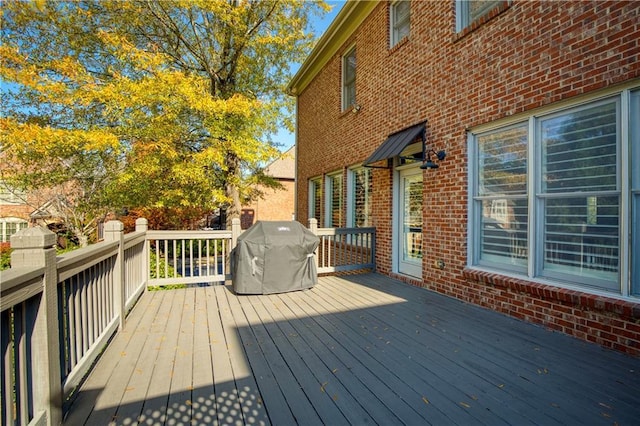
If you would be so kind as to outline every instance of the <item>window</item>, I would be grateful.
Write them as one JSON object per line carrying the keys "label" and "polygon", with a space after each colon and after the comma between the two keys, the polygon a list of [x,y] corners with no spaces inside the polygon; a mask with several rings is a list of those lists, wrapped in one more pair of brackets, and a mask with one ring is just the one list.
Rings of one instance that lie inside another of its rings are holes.
{"label": "window", "polygon": [[456,31],[459,32],[463,30],[477,20],[497,6],[504,2],[504,0],[456,0]]}
{"label": "window", "polygon": [[371,194],[372,182],[371,168],[360,167],[349,171],[348,182],[348,202],[347,209],[348,219],[347,226],[352,227],[368,227],[372,226],[371,213],[372,215],[372,198]]}
{"label": "window", "polygon": [[477,136],[478,162],[478,189],[475,199],[478,211],[482,212],[479,224],[479,260],[488,265],[498,266],[502,265],[522,271],[526,271],[527,261],[527,212],[528,208],[527,197],[527,128],[526,123]]}
{"label": "window", "polygon": [[[640,127],[631,117],[640,115],[640,101],[638,92],[625,91],[609,98],[530,117],[524,121],[470,135],[470,181],[473,189],[470,194],[470,264],[586,287],[618,292],[624,295],[640,294],[638,282],[640,255],[632,249],[640,244],[640,189]],[[622,236],[630,225],[632,238],[626,242]],[[631,181],[631,189],[625,183]],[[625,125],[631,130],[623,131]]]}
{"label": "window", "polygon": [[19,231],[28,227],[28,222],[22,219],[18,218],[8,217],[10,218],[0,218],[0,242],[9,242],[11,236]]}
{"label": "window", "polygon": [[351,107],[356,105],[356,88],[355,84],[356,76],[356,52],[354,46],[348,53],[344,55],[342,63],[342,79],[343,83],[342,100],[342,110],[345,111]]}
{"label": "window", "polygon": [[322,192],[321,179],[320,177],[309,180],[309,218],[315,218],[318,222],[318,226],[322,226],[321,217],[322,208],[321,199]]}
{"label": "window", "polygon": [[342,173],[335,173],[337,174],[328,175],[326,179],[326,208],[325,227],[340,227],[342,220],[343,192],[342,194]]}
{"label": "window", "polygon": [[[640,120],[636,119],[629,121],[630,129],[630,142],[631,150],[630,161],[632,178],[631,181],[631,199],[632,221],[631,230],[636,241],[632,241],[630,247],[632,259],[631,264],[631,295],[640,296]],[[640,117],[640,90],[637,90],[631,93],[630,117]]]}
{"label": "window", "polygon": [[402,1],[397,1],[392,4],[390,10],[390,46],[393,47],[401,41],[405,37],[409,36],[410,30],[410,1],[406,0],[400,0]]}

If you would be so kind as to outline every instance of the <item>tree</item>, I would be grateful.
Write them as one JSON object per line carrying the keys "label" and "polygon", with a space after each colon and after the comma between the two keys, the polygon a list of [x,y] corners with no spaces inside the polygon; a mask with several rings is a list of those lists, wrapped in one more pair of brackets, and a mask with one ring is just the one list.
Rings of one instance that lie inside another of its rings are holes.
{"label": "tree", "polygon": [[[36,185],[61,185],[76,189],[75,201],[89,194],[102,202],[87,204],[104,208],[145,207],[226,208],[228,220],[239,216],[242,200],[255,195],[251,189],[255,183],[276,184],[261,173],[261,167],[279,153],[270,138],[279,126],[290,126],[291,101],[283,92],[290,75],[290,63],[302,60],[311,46],[312,35],[306,32],[310,15],[327,9],[324,2],[289,0],[92,1],[4,2],[0,78],[17,84],[3,91],[6,108],[2,120],[3,162],[20,166],[3,171],[6,178],[28,190]],[[89,190],[81,184],[86,176],[100,177]],[[46,171],[39,179],[32,179],[38,169]],[[70,164],[85,165],[79,174]]]}

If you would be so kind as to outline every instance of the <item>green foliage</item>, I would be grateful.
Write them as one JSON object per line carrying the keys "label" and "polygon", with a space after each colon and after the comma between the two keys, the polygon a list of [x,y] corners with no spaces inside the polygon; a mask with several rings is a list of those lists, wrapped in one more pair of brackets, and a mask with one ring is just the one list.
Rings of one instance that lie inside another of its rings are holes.
{"label": "green foliage", "polygon": [[2,141],[0,161],[18,166],[2,170],[2,179],[23,191],[49,188],[61,196],[60,209],[75,234],[89,236],[107,212],[129,207],[228,209],[228,220],[239,216],[242,201],[255,196],[251,189],[256,183],[268,182],[260,170],[279,153],[270,138],[281,126],[291,126],[291,116],[283,116],[282,111],[292,111],[292,100],[283,93],[290,76],[290,63],[304,59],[314,38],[307,31],[309,15],[327,10],[324,2],[289,0],[234,1],[159,1],[147,2],[128,0],[48,1],[27,2],[12,0],[3,2],[2,42],[0,46],[0,79],[13,85],[2,85],[5,110],[0,122]]}
{"label": "green foliage", "polygon": [[[164,267],[160,268],[161,275],[158,277],[157,271],[157,267],[158,263],[157,254],[153,251],[151,251],[150,256],[150,278],[154,279],[157,278],[174,277],[174,276],[178,277],[182,276],[180,274],[176,274],[175,268],[169,264],[168,271],[166,277],[164,274]],[[146,290],[152,291],[165,290],[186,288],[188,286],[185,284],[168,284],[170,285],[154,286],[148,286]]]}
{"label": "green foliage", "polygon": [[11,251],[10,244],[8,243],[0,243],[0,270],[5,270],[10,268],[11,266],[10,261]]}

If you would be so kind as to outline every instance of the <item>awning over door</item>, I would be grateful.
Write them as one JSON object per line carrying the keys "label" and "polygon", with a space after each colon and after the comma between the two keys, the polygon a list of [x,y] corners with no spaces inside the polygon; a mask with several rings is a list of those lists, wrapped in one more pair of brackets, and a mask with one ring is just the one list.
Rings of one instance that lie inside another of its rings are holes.
{"label": "awning over door", "polygon": [[424,138],[425,123],[421,123],[390,135],[385,142],[380,145],[364,162],[363,165],[365,166],[387,159],[397,156],[420,135],[423,134]]}

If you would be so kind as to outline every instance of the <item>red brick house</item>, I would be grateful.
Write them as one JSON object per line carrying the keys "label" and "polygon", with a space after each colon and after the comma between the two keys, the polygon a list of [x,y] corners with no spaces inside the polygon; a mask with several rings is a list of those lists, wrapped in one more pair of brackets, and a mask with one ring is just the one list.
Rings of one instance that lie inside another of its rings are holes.
{"label": "red brick house", "polygon": [[282,187],[277,189],[262,187],[258,188],[263,194],[263,196],[254,201],[251,205],[243,206],[241,218],[242,229],[246,229],[259,220],[292,220],[294,214],[295,184],[295,147],[292,147],[271,163],[265,169],[265,174],[275,179]]}
{"label": "red brick house", "polygon": [[297,155],[296,218],[317,217],[322,227],[375,226],[377,272],[613,348],[640,355],[640,219],[640,1],[470,1],[446,0],[438,1],[347,2],[289,85],[289,92],[297,98]]}

